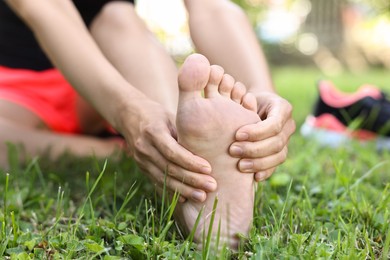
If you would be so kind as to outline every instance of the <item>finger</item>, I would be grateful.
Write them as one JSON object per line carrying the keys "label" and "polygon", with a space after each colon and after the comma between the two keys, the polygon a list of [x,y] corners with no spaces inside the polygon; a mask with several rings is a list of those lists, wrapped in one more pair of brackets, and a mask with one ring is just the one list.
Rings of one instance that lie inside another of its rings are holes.
{"label": "finger", "polygon": [[266,124],[259,126],[264,122],[259,122],[257,129],[252,131],[253,133],[249,139],[253,139],[248,142],[240,141],[233,143],[230,147],[229,151],[231,156],[238,157],[249,157],[253,158],[261,156],[267,156],[274,153],[279,152],[283,149],[282,148],[288,144],[289,139],[295,130],[295,123],[293,120],[289,120],[280,133],[279,130],[272,129],[264,132],[265,131],[260,128],[266,129],[268,128],[266,126],[263,128],[264,125],[267,125],[270,121],[264,123]]}
{"label": "finger", "polygon": [[258,112],[260,117],[263,119],[270,117],[279,116],[284,119],[284,124],[290,117],[291,119],[293,109],[292,105],[286,100],[275,94],[270,94],[272,95],[265,95],[261,97],[258,96],[259,111]]}
{"label": "finger", "polygon": [[255,159],[241,159],[238,164],[238,167],[241,172],[246,173],[260,172],[277,166],[284,162],[286,160],[287,156],[287,151],[288,153],[287,147],[284,147],[282,151],[278,153],[271,155],[267,157]]}
{"label": "finger", "polygon": [[276,168],[277,167],[275,167],[259,172],[257,172],[254,177],[256,182],[264,181],[270,177],[271,177],[274,172]]}
{"label": "finger", "polygon": [[256,123],[243,126],[237,130],[236,135],[236,141],[258,141],[263,140],[278,134],[283,130],[284,126],[282,123],[284,121],[279,117],[269,117],[263,121],[260,121]]}
{"label": "finger", "polygon": [[172,177],[192,187],[201,189],[207,192],[211,192],[216,190],[217,186],[217,183],[214,178],[209,175],[201,174],[188,171],[170,162],[167,168],[167,174]]}
{"label": "finger", "polygon": [[160,173],[165,173],[183,183],[193,187],[199,189],[210,192],[215,191],[217,184],[214,178],[209,175],[189,171],[179,166],[172,162],[170,162],[165,158],[155,149],[150,149],[148,153],[144,152],[141,155],[137,154],[136,159],[137,161],[142,163],[149,162],[153,162],[160,171]]}
{"label": "finger", "polygon": [[[286,106],[285,104],[285,108],[281,108],[277,106],[272,107],[267,114],[265,119],[254,124],[246,125],[237,130],[236,135],[236,139],[239,141],[246,141],[262,140],[270,137],[276,135],[282,131],[286,129],[284,125],[288,125],[288,129],[295,129],[295,124],[291,117],[292,109],[288,102]],[[292,130],[288,132],[293,132]]]}
{"label": "finger", "polygon": [[[210,192],[215,190],[217,185],[215,180],[209,175],[191,172],[178,166],[164,158],[162,154],[153,147],[149,145],[149,149],[147,149],[147,144],[140,142],[137,145],[137,152],[134,157],[140,166],[145,172],[149,173],[155,181],[157,180],[158,184],[163,185],[164,183],[164,178],[165,174],[169,174],[167,179],[168,183],[167,187],[170,189],[174,189],[179,187],[179,192],[186,197],[192,196],[197,200],[203,200],[203,194],[199,194],[199,189]],[[178,183],[181,183],[185,185],[179,185],[170,179],[177,179]]]}
{"label": "finger", "polygon": [[206,197],[206,192],[192,187],[172,177],[167,175],[154,165],[149,165],[147,171],[151,174],[156,186],[162,188],[165,186],[167,191],[172,193],[177,192],[185,198],[190,199],[197,202],[201,202],[205,201]]}
{"label": "finger", "polygon": [[160,132],[162,133],[156,137],[153,142],[161,154],[169,161],[189,171],[206,174],[211,174],[211,165],[204,159],[200,157],[193,154],[183,147],[177,143],[177,141],[171,137],[168,133],[164,132]]}
{"label": "finger", "polygon": [[179,181],[174,178],[168,177],[166,177],[165,185],[172,191],[177,192],[184,197],[188,199],[190,199],[196,202],[203,202],[206,200],[207,194],[203,190],[195,189]]}
{"label": "finger", "polygon": [[168,163],[166,159],[155,149],[149,149],[148,152],[150,153],[144,153],[142,145],[138,145],[139,150],[137,152],[134,156],[135,160],[137,161],[140,168],[155,184],[158,187],[164,187],[166,184],[166,189],[171,192],[179,192],[183,197],[191,199],[191,198],[195,198],[196,201],[203,201],[203,194],[199,193],[198,189],[194,188],[179,181],[174,181],[174,178],[168,175],[166,177],[167,171],[167,167]]}
{"label": "finger", "polygon": [[260,158],[265,157],[281,152],[288,143],[288,139],[283,135],[274,136],[267,139],[255,142],[236,142],[232,144],[229,148],[229,152],[231,156],[238,158]]}

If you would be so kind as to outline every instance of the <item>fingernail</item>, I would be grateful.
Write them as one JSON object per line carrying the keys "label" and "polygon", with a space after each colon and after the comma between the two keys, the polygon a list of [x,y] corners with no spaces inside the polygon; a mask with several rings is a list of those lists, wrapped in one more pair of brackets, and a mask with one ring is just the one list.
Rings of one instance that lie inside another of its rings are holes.
{"label": "fingernail", "polygon": [[194,191],[192,194],[192,198],[197,201],[201,202],[203,201],[205,197],[204,192],[198,191]]}
{"label": "fingernail", "polygon": [[243,150],[238,146],[234,145],[230,147],[230,154],[233,156],[241,156],[243,154]]}
{"label": "fingernail", "polygon": [[249,137],[250,136],[246,133],[238,133],[236,137],[238,139],[236,140],[243,141],[244,141],[248,139]]}
{"label": "fingernail", "polygon": [[201,169],[201,173],[206,174],[210,174],[211,172],[211,168],[206,166],[203,166]]}
{"label": "fingernail", "polygon": [[213,182],[207,182],[204,186],[204,187],[206,190],[211,192],[216,190],[217,186],[217,184]]}
{"label": "fingernail", "polygon": [[241,161],[240,160],[239,165],[240,170],[248,172],[253,170],[253,162],[249,161]]}

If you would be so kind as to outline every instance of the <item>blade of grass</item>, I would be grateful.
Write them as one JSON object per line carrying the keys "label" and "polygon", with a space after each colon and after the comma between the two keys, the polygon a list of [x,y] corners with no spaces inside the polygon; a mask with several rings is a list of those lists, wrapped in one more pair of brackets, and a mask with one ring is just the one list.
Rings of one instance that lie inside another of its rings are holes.
{"label": "blade of grass", "polygon": [[[218,226],[216,238],[215,251],[215,255],[218,255],[219,253],[219,244],[220,240],[221,226],[221,218],[218,223]],[[230,225],[227,226],[230,227]],[[230,233],[229,231],[228,233]]]}
{"label": "blade of grass", "polygon": [[[188,248],[189,247],[192,246],[195,233],[199,225],[200,220],[204,210],[204,206],[203,206],[200,211],[196,219],[194,226],[191,231],[187,238],[186,238],[185,242],[189,242],[184,244],[186,245],[185,246],[181,248],[180,253],[179,251],[179,256],[180,256],[185,252],[187,252]],[[187,245],[188,243],[188,246]]]}
{"label": "blade of grass", "polygon": [[166,196],[167,192],[166,187],[166,182],[168,169],[167,167],[164,173],[164,181],[163,185],[162,200],[161,206],[160,213],[159,230],[162,226],[162,222],[164,218],[164,212],[166,200]]}
{"label": "blade of grass", "polygon": [[172,219],[174,212],[175,209],[179,200],[180,196],[180,194],[176,191],[173,196],[172,200],[169,206],[168,211],[167,219],[168,221]]}
{"label": "blade of grass", "polygon": [[[119,215],[124,209],[126,206],[135,195],[137,192],[139,187],[136,187],[134,190],[133,189],[136,183],[135,181],[132,186],[131,186],[126,194],[124,201],[121,206],[121,207],[116,213],[114,217],[114,223],[116,223]],[[134,191],[131,192],[132,189]]]}
{"label": "blade of grass", "polygon": [[116,217],[118,214],[116,205],[117,199],[117,172],[114,172],[114,179],[113,196],[113,211],[115,215],[114,220],[115,218],[115,225],[116,223]]}
{"label": "blade of grass", "polygon": [[[106,169],[107,164],[107,160],[105,160],[103,167],[92,187],[89,191],[86,199],[85,200],[81,209],[81,212],[84,212],[84,210],[88,202],[90,202],[91,198],[91,196],[95,190],[100,181],[103,176]],[[87,172],[87,182],[89,182],[89,172]],[[87,184],[88,190],[89,188],[89,184]]]}
{"label": "blade of grass", "polygon": [[[37,173],[42,189],[46,190],[48,186],[46,185],[46,181],[45,181],[43,173],[39,165],[38,160],[40,158],[35,158],[31,161],[30,166],[31,164],[31,169],[28,168],[25,172],[25,174],[26,174],[30,173],[32,168],[34,168],[36,173]],[[35,183],[33,182],[29,182],[33,184]]]}
{"label": "blade of grass", "polygon": [[[92,223],[95,223],[95,220],[94,213],[92,200],[90,195],[87,199],[89,207],[92,221]],[[86,174],[86,186],[88,194],[90,192],[89,181],[90,177],[90,173],[88,171]]]}
{"label": "blade of grass", "polygon": [[63,202],[64,190],[63,192],[61,186],[59,186],[57,194],[57,198],[56,213],[56,219],[59,219],[62,214],[63,207],[61,206],[63,206]]}
{"label": "blade of grass", "polygon": [[379,168],[389,163],[390,163],[390,161],[383,161],[377,164],[364,174],[359,178],[351,185],[348,187],[340,197],[339,200],[343,198],[348,194],[349,194],[350,190],[351,190],[356,187],[364,180],[369,177]]}
{"label": "blade of grass", "polygon": [[214,200],[211,216],[209,225],[208,229],[208,233],[206,239],[206,245],[203,249],[203,259],[207,259],[209,258],[210,250],[212,235],[212,231],[215,217],[216,213],[216,209],[218,204],[218,196],[216,196]]}
{"label": "blade of grass", "polygon": [[386,235],[386,239],[383,246],[382,255],[382,259],[384,260],[389,259],[390,249],[390,228],[389,228]]}
{"label": "blade of grass", "polygon": [[0,248],[0,256],[4,256],[4,254],[7,248],[7,246],[9,242],[9,237],[3,237],[5,238],[1,240],[2,242],[2,244]]}
{"label": "blade of grass", "polygon": [[283,202],[282,212],[281,212],[278,224],[278,229],[280,230],[281,228],[285,213],[285,211],[287,204],[289,200],[291,190],[293,181],[293,179],[291,179],[290,184],[288,188],[286,198],[284,204]]}
{"label": "blade of grass", "polygon": [[14,211],[11,211],[11,218],[13,233],[14,237],[13,238],[13,243],[15,246],[18,238],[18,230],[19,232],[18,227],[16,223],[15,216],[15,215]]}
{"label": "blade of grass", "polygon": [[7,221],[8,215],[8,200],[7,195],[8,197],[9,178],[9,173],[6,174],[5,183],[5,188],[3,200],[3,206],[4,204],[3,212],[4,218],[2,224],[2,238],[5,238],[6,236]]}

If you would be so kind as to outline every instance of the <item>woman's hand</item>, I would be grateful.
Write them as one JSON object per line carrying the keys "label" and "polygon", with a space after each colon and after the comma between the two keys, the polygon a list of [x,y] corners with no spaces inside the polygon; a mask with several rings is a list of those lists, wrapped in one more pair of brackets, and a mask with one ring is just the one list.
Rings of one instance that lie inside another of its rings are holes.
{"label": "woman's hand", "polygon": [[174,122],[174,116],[168,114],[162,106],[152,101],[147,100],[142,102],[142,107],[136,111],[128,111],[122,133],[125,137],[129,145],[130,152],[138,164],[140,168],[152,181],[158,187],[156,188],[162,190],[165,180],[167,189],[171,193],[177,191],[181,196],[180,201],[187,199],[201,202],[206,199],[206,192],[210,192],[215,190],[217,185],[215,180],[209,175],[211,172],[211,166],[206,160],[194,155],[179,144],[176,139],[176,128]]}
{"label": "woman's hand", "polygon": [[236,141],[230,147],[229,153],[235,157],[241,158],[238,165],[239,170],[244,173],[255,173],[255,181],[262,181],[270,177],[278,165],[282,163],[286,160],[288,151],[287,147],[290,136],[295,132],[295,123],[292,117],[292,107],[290,103],[276,94],[268,92],[264,92],[259,94],[255,94],[258,104],[258,114],[261,120],[257,123],[241,127],[236,133]]}

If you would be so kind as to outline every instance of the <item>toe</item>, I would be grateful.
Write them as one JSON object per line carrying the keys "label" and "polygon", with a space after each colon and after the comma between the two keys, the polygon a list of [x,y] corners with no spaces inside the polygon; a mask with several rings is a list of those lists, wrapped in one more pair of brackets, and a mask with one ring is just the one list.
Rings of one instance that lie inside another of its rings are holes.
{"label": "toe", "polygon": [[223,68],[217,65],[212,65],[210,68],[210,72],[208,82],[204,90],[205,97],[207,98],[214,97],[218,95],[219,95],[219,86],[223,78],[224,72]]}
{"label": "toe", "polygon": [[228,97],[226,98],[231,98],[231,93],[234,86],[235,81],[233,77],[227,74],[224,74],[221,82],[219,86],[219,93],[223,96]]}
{"label": "toe", "polygon": [[242,103],[242,99],[243,97],[246,93],[246,89],[244,85],[240,82],[236,82],[232,90],[231,95],[231,99],[235,102],[240,104]]}
{"label": "toe", "polygon": [[247,93],[243,96],[242,101],[242,106],[249,110],[254,111],[256,114],[257,112],[257,102],[255,96],[251,93]]}
{"label": "toe", "polygon": [[209,79],[210,73],[210,65],[207,59],[203,55],[197,54],[192,54],[186,59],[179,72],[178,80],[179,86],[181,92],[197,92],[200,94],[203,89],[207,84]]}

